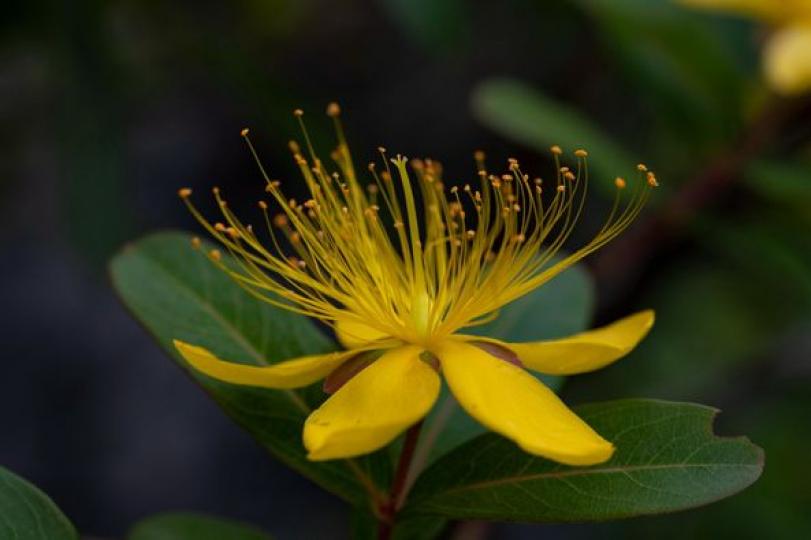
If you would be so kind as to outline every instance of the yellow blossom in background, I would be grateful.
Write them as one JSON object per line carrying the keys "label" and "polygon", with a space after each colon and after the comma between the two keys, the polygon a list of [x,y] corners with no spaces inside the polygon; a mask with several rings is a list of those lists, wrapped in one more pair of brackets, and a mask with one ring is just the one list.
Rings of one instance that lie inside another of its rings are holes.
{"label": "yellow blossom in background", "polygon": [[763,55],[764,71],[769,84],[778,92],[785,95],[799,94],[811,90],[811,0],[678,0],[685,5],[739,14],[767,22],[775,28],[765,45]]}
{"label": "yellow blossom in background", "polygon": [[[484,426],[515,441],[524,451],[568,464],[585,465],[604,462],[615,448],[579,418],[530,371],[566,376],[598,369],[626,355],[650,330],[654,317],[650,310],[634,314],[608,326],[558,340],[514,344],[467,334],[463,330],[493,320],[503,306],[536,289],[618,235],[636,218],[657,182],[655,175],[640,164],[636,183],[617,178],[614,204],[602,227],[587,244],[558,261],[555,257],[584,211],[588,182],[587,152],[575,150],[571,166],[562,163],[563,150],[552,147],[557,169],[552,180],[529,177],[512,158],[500,174],[490,173],[482,153],[476,153],[477,182],[448,188],[442,180],[442,167],[436,161],[391,157],[381,148],[379,162],[369,164],[366,184],[358,176],[343,135],[337,104],[327,108],[335,123],[339,145],[332,155],[334,171],[316,154],[305,133],[306,151],[294,142],[290,145],[310,197],[302,202],[285,197],[281,183],[265,175],[268,201],[260,201],[263,231],[239,221],[216,188],[214,192],[223,221],[211,223],[190,203],[191,189],[179,193],[197,219],[234,257],[228,264],[215,249],[208,256],[251,294],[264,301],[323,321],[334,329],[345,351],[303,357],[261,367],[226,361],[197,345],[174,341],[178,351],[196,370],[228,383],[280,389],[303,387],[322,379],[329,398],[304,422],[303,441],[311,460],[345,458],[378,450],[425,416],[438,398],[442,375],[461,406]],[[243,135],[256,156],[245,129]]]}

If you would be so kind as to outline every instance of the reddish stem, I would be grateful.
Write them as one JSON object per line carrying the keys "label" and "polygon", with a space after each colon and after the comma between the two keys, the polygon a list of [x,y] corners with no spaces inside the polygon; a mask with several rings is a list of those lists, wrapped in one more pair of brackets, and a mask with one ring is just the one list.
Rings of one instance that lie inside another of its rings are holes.
{"label": "reddish stem", "polygon": [[405,499],[408,474],[414,456],[423,422],[421,421],[407,430],[389,496],[379,507],[380,521],[378,535],[378,540],[390,540],[397,513]]}

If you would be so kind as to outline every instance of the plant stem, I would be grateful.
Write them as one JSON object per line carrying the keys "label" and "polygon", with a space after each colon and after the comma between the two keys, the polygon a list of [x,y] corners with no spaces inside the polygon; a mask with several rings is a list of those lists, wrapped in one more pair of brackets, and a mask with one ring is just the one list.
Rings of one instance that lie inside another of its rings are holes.
{"label": "plant stem", "polygon": [[381,517],[378,532],[378,540],[390,540],[397,513],[405,498],[409,470],[414,456],[423,422],[421,421],[407,430],[392,484],[388,499],[380,505],[379,512]]}

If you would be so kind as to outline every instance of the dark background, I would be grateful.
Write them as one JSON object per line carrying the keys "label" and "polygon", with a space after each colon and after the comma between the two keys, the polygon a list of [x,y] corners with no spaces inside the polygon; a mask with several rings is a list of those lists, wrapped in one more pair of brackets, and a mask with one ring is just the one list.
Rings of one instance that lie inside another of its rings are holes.
{"label": "dark background", "polygon": [[[255,202],[264,184],[238,133],[246,124],[274,177],[297,178],[285,144],[297,132],[291,110],[300,106],[316,139],[326,140],[329,124],[322,111],[330,100],[340,101],[357,161],[363,163],[381,144],[398,153],[439,158],[452,178],[472,178],[472,150],[483,147],[496,159],[518,156],[527,170],[546,170],[545,146],[496,121],[480,107],[483,83],[507,76],[591,123],[602,136],[654,165],[664,186],[629,236],[590,261],[600,293],[596,325],[642,306],[658,309],[657,329],[623,369],[617,367],[569,382],[563,394],[572,402],[638,396],[697,401],[724,408],[718,428],[722,434],[747,434],[767,451],[765,476],[747,492],[711,507],[676,516],[594,526],[479,526],[459,532],[494,538],[550,538],[719,536],[800,538],[811,536],[811,467],[808,460],[811,375],[811,108],[807,98],[773,96],[759,78],[759,49],[768,31],[751,22],[686,11],[665,1],[604,0],[475,2],[415,0],[178,2],[99,1],[4,3],[0,39],[0,200],[0,276],[2,368],[0,379],[0,463],[46,490],[84,534],[120,538],[135,520],[163,510],[196,510],[257,523],[282,538],[343,536],[348,518],[343,504],[270,459],[176,368],[119,304],[106,278],[105,262],[124,242],[161,227],[199,230],[175,196],[176,188],[223,186],[231,201]],[[567,121],[539,126],[549,140],[573,126]],[[593,216],[606,204],[597,197]]]}

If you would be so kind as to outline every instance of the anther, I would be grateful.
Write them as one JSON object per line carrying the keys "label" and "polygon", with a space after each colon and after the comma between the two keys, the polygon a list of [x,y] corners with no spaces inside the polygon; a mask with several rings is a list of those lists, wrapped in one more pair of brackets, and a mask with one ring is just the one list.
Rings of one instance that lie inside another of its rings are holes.
{"label": "anther", "polygon": [[280,228],[285,227],[288,223],[288,219],[286,215],[282,214],[277,214],[273,219],[273,223],[276,227]]}
{"label": "anther", "polygon": [[267,210],[268,208],[267,202],[259,200],[258,203],[259,207],[263,210]]}
{"label": "anther", "polygon": [[178,194],[181,198],[185,198],[189,197],[192,193],[192,189],[190,188],[182,188],[178,190]]}
{"label": "anther", "polygon": [[219,232],[225,232],[227,229],[225,225],[223,223],[217,222],[214,226],[215,230],[216,230]]}
{"label": "anther", "polygon": [[249,133],[249,128],[244,128],[240,131],[240,135],[243,137],[247,137]]}
{"label": "anther", "polygon": [[626,182],[623,178],[619,177],[617,177],[614,182],[617,189],[624,189],[626,186]]}
{"label": "anther", "polygon": [[560,146],[558,145],[554,145],[550,147],[551,154],[552,153],[556,155],[561,155],[563,152]]}
{"label": "anther", "polygon": [[220,261],[221,259],[221,253],[220,251],[216,249],[212,249],[209,253],[209,257],[214,261]]}
{"label": "anther", "polygon": [[304,112],[302,109],[298,108],[293,111],[293,114],[297,117],[302,117],[304,113]]}
{"label": "anther", "polygon": [[564,177],[568,180],[572,181],[576,179],[576,178],[575,174],[570,171],[568,171],[564,173]]}
{"label": "anther", "polygon": [[578,149],[574,151],[575,156],[579,157],[584,158],[588,156],[588,152],[586,150],[582,149]]}
{"label": "anther", "polygon": [[648,172],[647,175],[647,183],[652,187],[656,187],[659,185],[655,175],[653,172]]}
{"label": "anther", "polygon": [[194,249],[199,249],[201,246],[201,242],[200,238],[195,236],[191,240],[191,244]]}
{"label": "anther", "polygon": [[332,103],[329,103],[326,110],[326,114],[331,117],[335,117],[340,115],[341,110],[339,105],[335,102],[330,102]]}
{"label": "anther", "polygon": [[557,187],[557,191],[560,192],[564,192],[565,190],[565,186],[563,185],[558,185]]}
{"label": "anther", "polygon": [[636,166],[637,170],[641,172],[645,172],[648,170],[645,164],[644,164],[641,163]]}

